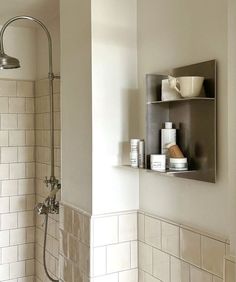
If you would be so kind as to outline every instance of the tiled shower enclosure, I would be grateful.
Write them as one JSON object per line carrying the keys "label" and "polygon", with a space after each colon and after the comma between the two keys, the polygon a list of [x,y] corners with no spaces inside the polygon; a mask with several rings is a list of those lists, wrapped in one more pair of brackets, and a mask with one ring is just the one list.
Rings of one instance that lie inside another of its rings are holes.
{"label": "tiled shower enclosure", "polygon": [[[34,282],[37,275],[37,281],[48,281],[45,277],[42,266],[42,256],[43,216],[35,218],[34,208],[37,196],[37,201],[41,201],[46,196],[48,192],[43,183],[43,177],[49,176],[50,154],[49,139],[50,135],[48,81],[47,80],[31,81],[0,80],[0,179],[0,281],[23,282]],[[50,273],[57,278],[58,240],[58,216],[50,217],[47,254],[47,259]],[[60,148],[59,81],[55,83],[55,136],[56,143],[55,152],[57,157],[56,162],[56,171],[58,178],[60,175],[60,163],[59,152]]]}

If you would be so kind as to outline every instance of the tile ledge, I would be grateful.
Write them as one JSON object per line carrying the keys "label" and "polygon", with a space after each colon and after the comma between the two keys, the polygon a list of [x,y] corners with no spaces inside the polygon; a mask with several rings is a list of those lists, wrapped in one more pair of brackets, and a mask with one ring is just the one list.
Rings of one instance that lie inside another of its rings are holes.
{"label": "tile ledge", "polygon": [[198,234],[203,236],[208,237],[215,240],[228,244],[230,244],[230,240],[222,236],[210,233],[211,232],[204,231],[197,228],[182,224],[178,223],[168,219],[160,217],[156,215],[149,212],[146,212],[142,210],[139,210],[138,213],[151,217],[152,217],[161,221],[167,223],[171,224],[186,230],[191,231]]}
{"label": "tile ledge", "polygon": [[115,212],[100,214],[95,214],[90,217],[95,218],[101,218],[115,216],[125,215],[137,213],[136,214],[140,213],[139,212],[139,210],[126,210],[128,211],[123,211]]}
{"label": "tile ledge", "polygon": [[88,212],[83,210],[82,209],[77,207],[72,204],[62,201],[60,201],[60,206],[65,206],[69,207],[74,210],[82,214],[90,217],[92,216],[91,213]]}

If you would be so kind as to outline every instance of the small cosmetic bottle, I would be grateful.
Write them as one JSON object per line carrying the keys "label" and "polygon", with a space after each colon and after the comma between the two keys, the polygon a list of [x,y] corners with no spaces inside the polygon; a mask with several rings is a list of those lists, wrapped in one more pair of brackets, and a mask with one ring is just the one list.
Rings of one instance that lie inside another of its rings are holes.
{"label": "small cosmetic bottle", "polygon": [[168,154],[168,150],[167,145],[171,143],[176,143],[176,129],[173,128],[173,126],[172,122],[165,122],[165,128],[163,129],[161,129],[161,154],[169,155]]}
{"label": "small cosmetic bottle", "polygon": [[131,167],[136,168],[138,168],[139,164],[139,145],[140,139],[131,139],[130,142],[130,163]]}
{"label": "small cosmetic bottle", "polygon": [[144,168],[145,166],[145,144],[144,140],[140,140],[139,143],[138,147],[139,149],[138,154],[139,164],[139,168]]}

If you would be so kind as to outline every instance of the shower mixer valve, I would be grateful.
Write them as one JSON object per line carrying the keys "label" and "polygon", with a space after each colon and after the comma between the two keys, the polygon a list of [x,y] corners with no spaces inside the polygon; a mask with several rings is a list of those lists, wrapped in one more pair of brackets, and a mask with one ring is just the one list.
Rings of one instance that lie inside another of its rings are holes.
{"label": "shower mixer valve", "polygon": [[59,203],[56,199],[56,195],[57,193],[61,188],[61,184],[60,184],[58,179],[57,179],[53,176],[51,176],[49,180],[46,176],[44,182],[45,183],[47,187],[51,186],[51,191],[48,197],[42,203],[38,203],[35,208],[38,214],[59,214]]}

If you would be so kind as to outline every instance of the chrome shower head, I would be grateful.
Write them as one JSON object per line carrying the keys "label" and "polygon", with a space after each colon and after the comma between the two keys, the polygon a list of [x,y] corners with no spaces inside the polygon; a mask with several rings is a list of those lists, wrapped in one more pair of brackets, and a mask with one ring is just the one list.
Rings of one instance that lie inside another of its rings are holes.
{"label": "chrome shower head", "polygon": [[7,55],[3,52],[1,52],[0,55],[0,69],[11,69],[20,68],[20,63],[18,59],[13,57],[11,57]]}

